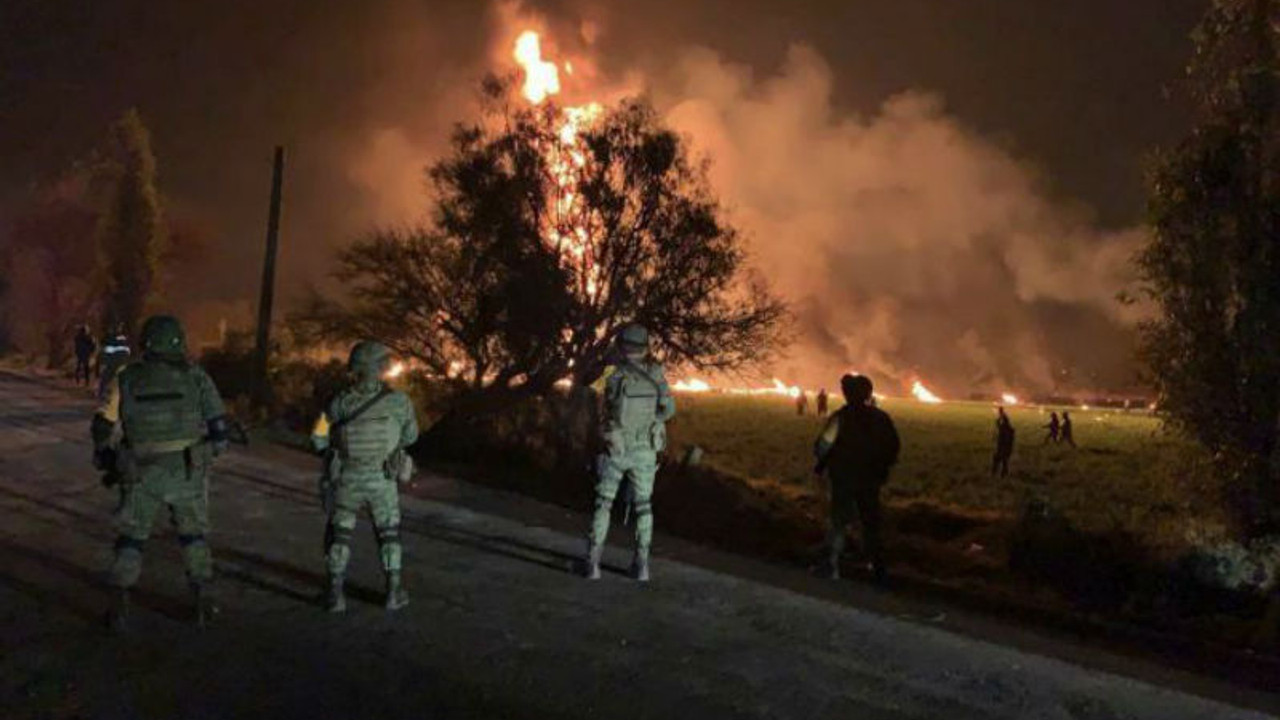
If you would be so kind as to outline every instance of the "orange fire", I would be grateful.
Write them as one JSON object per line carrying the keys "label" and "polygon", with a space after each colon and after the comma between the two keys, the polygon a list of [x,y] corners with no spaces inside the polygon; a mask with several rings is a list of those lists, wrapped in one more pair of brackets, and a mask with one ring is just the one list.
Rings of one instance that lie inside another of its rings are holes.
{"label": "orange fire", "polygon": [[934,404],[943,403],[942,399],[926,388],[920,380],[915,380],[911,389],[912,396],[918,401],[929,404]]}
{"label": "orange fire", "polygon": [[405,363],[401,361],[396,361],[390,366],[382,377],[387,380],[392,380],[401,377],[406,369]]}
{"label": "orange fire", "polygon": [[1007,405],[1014,406],[1019,405],[1020,401],[1018,397],[1011,393],[1002,393],[1001,398],[1002,402]]}
{"label": "orange fire", "polygon": [[[599,290],[600,271],[597,265],[596,239],[600,236],[576,191],[577,185],[587,165],[588,158],[580,133],[598,119],[603,109],[599,103],[592,102],[584,105],[557,109],[560,124],[555,139],[543,151],[555,185],[554,213],[548,219],[543,233],[545,242],[560,256],[561,260],[574,274],[576,291],[589,298],[594,298]],[[556,64],[543,58],[540,37],[534,30],[526,30],[518,36],[512,55],[523,71],[522,95],[532,104],[537,105],[562,91]],[[571,64],[565,63],[565,73],[572,76]]]}
{"label": "orange fire", "polygon": [[672,389],[677,392],[692,393],[706,393],[712,391],[712,386],[704,380],[694,378],[690,378],[685,380],[680,380],[672,385]]}

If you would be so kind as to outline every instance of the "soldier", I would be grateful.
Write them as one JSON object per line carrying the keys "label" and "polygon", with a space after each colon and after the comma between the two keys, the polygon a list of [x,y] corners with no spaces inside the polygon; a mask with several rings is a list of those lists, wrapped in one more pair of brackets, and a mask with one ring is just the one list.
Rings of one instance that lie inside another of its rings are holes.
{"label": "soldier", "polygon": [[[107,616],[112,629],[124,629],[128,615],[129,593],[141,573],[143,548],[157,513],[166,508],[176,528],[199,625],[216,611],[207,593],[214,565],[206,539],[208,527],[207,478],[213,459],[227,448],[229,427],[217,388],[202,368],[187,361],[185,337],[178,319],[166,315],[148,318],[142,332],[143,357],[114,374],[108,384],[106,398],[92,421],[95,467],[119,478],[121,495],[117,516],[118,534],[109,580],[119,591]],[[118,423],[123,431],[119,443],[112,440]]]}
{"label": "soldier", "polygon": [[407,395],[384,384],[383,378],[392,361],[387,347],[372,341],[361,341],[350,352],[349,367],[354,376],[355,384],[335,396],[317,422],[312,433],[313,448],[327,456],[321,491],[328,515],[326,534],[326,559],[328,578],[324,607],[333,614],[345,611],[344,579],[350,556],[350,542],[359,513],[368,506],[372,519],[386,581],[385,608],[396,611],[410,602],[401,579],[402,557],[398,482],[409,482],[413,465],[406,448],[416,440],[419,432],[414,405]]}
{"label": "soldier", "polygon": [[832,415],[815,443],[816,475],[829,470],[831,491],[830,526],[827,543],[828,553],[826,574],[833,579],[839,579],[839,563],[845,541],[845,530],[856,508],[862,528],[864,552],[868,555],[876,582],[884,582],[886,575],[880,531],[881,527],[880,489],[887,480],[891,467],[897,462],[900,450],[900,439],[889,415],[873,405],[873,385],[868,377],[847,374],[841,378],[841,388],[847,404]]}
{"label": "soldier", "polygon": [[1006,477],[1008,473],[1009,463],[1014,448],[1015,436],[1015,431],[1003,406],[997,408],[998,414],[995,425],[995,451],[993,457],[992,476]]}
{"label": "soldier", "polygon": [[816,411],[819,418],[824,418],[827,416],[829,407],[829,397],[825,388],[821,388],[816,397]]}
{"label": "soldier", "polygon": [[98,362],[99,382],[99,399],[105,399],[108,388],[116,373],[128,362],[131,355],[131,349],[122,324],[116,326],[111,336],[103,342]]}
{"label": "soldier", "polygon": [[1043,444],[1055,443],[1059,442],[1060,422],[1056,411],[1052,411],[1049,423],[1042,427],[1048,431]]}
{"label": "soldier", "polygon": [[651,499],[658,462],[658,455],[666,446],[665,423],[675,415],[676,406],[661,365],[649,357],[649,333],[643,326],[632,324],[623,328],[618,337],[619,360],[607,370],[604,382],[604,411],[601,431],[606,447],[597,460],[597,479],[594,515],[589,535],[585,575],[591,580],[599,579],[601,557],[609,527],[612,504],[624,479],[630,483],[635,517],[635,548],[631,572],[633,577],[642,582],[649,581],[649,557],[653,526]]}
{"label": "soldier", "polygon": [[96,348],[97,344],[87,325],[80,325],[74,340],[74,349],[76,362],[74,376],[76,383],[88,387],[91,377],[92,356]]}

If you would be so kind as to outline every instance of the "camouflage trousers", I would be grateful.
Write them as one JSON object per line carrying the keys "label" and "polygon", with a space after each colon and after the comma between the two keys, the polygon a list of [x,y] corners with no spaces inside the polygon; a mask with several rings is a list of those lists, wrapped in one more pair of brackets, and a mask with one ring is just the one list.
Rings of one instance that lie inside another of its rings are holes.
{"label": "camouflage trousers", "polygon": [[329,519],[328,535],[329,539],[326,555],[327,570],[332,575],[344,575],[351,556],[350,544],[359,514],[367,507],[372,520],[383,569],[387,571],[400,571],[402,562],[402,546],[400,536],[401,519],[397,483],[382,476],[364,479],[343,478],[334,490],[333,511]]}
{"label": "camouflage trousers", "polygon": [[588,538],[592,545],[599,546],[605,543],[609,529],[613,502],[624,480],[631,484],[635,532],[635,552],[647,555],[651,546],[653,530],[652,496],[657,468],[657,453],[650,449],[633,449],[618,455],[606,453],[599,456],[593,520]]}
{"label": "camouflage trousers", "polygon": [[189,468],[184,454],[176,453],[138,462],[138,479],[121,489],[121,501],[114,518],[118,534],[110,577],[111,584],[124,588],[135,586],[141,573],[143,548],[150,535],[156,515],[162,510],[168,511],[170,521],[177,534],[188,579],[195,584],[206,584],[213,576],[213,561],[206,537],[208,529],[207,467]]}

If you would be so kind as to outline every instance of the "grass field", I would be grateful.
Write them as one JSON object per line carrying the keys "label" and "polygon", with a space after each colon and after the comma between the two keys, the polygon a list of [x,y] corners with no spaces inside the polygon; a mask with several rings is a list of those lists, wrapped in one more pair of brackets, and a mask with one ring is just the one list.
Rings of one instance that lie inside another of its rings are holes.
{"label": "grass field", "polygon": [[[1018,436],[1009,477],[993,478],[990,472],[994,422],[993,406],[981,403],[923,404],[915,401],[888,399],[880,404],[894,419],[903,441],[902,459],[885,491],[891,505],[921,502],[967,514],[1014,517],[1029,500],[1043,500],[1067,516],[1080,529],[1092,531],[1124,530],[1140,536],[1146,545],[1171,549],[1183,545],[1191,533],[1215,533],[1221,526],[1218,493],[1205,462],[1189,444],[1163,431],[1159,421],[1149,415],[1117,411],[1071,409],[1078,448],[1043,444],[1049,409],[1019,406],[1008,410]],[[812,444],[823,423],[812,414],[798,418],[790,400],[780,397],[747,397],[712,394],[680,394],[680,413],[671,426],[672,446],[678,458],[690,444],[704,449],[704,463],[790,499],[820,492],[812,474]]]}

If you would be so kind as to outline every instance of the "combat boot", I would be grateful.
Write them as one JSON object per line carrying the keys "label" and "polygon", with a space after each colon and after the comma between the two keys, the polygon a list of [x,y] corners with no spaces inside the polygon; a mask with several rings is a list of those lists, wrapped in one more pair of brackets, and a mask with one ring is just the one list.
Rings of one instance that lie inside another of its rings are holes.
{"label": "combat boot", "polygon": [[631,569],[631,577],[639,582],[648,582],[650,579],[649,562],[649,556],[647,552],[637,552],[633,558]]}
{"label": "combat boot", "polygon": [[116,588],[105,616],[106,627],[109,631],[115,633],[121,633],[127,630],[130,605],[130,590],[126,588]]}
{"label": "combat boot", "polygon": [[210,590],[206,585],[198,583],[191,583],[191,591],[194,608],[194,619],[197,626],[202,629],[212,623],[219,612],[219,608],[213,599]]}
{"label": "combat boot", "polygon": [[410,600],[407,591],[402,587],[401,575],[401,571],[389,571],[386,576],[386,595],[385,606],[388,611],[396,611],[408,605]]}
{"label": "combat boot", "polygon": [[584,561],[584,576],[590,580],[598,580],[602,577],[600,568],[603,550],[603,546],[599,545],[589,544],[587,556]]}
{"label": "combat boot", "polygon": [[328,587],[325,596],[325,608],[327,612],[336,614],[345,612],[346,608],[346,604],[344,590],[344,579],[342,575],[330,575],[328,583]]}

